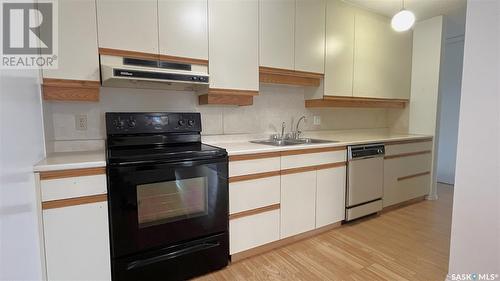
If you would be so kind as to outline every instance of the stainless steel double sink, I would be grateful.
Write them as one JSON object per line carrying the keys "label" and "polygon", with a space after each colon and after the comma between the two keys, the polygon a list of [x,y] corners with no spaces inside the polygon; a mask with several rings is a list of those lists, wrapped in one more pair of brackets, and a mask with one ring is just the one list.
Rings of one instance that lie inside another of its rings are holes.
{"label": "stainless steel double sink", "polygon": [[275,139],[259,140],[249,141],[252,143],[268,145],[277,146],[287,146],[296,145],[313,144],[332,143],[339,142],[337,141],[326,140],[309,138],[291,139],[288,139],[284,138],[286,139]]}

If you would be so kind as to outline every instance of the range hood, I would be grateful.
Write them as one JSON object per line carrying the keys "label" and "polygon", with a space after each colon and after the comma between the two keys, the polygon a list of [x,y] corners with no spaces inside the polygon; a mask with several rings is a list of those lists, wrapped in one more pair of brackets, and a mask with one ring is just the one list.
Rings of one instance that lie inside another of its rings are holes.
{"label": "range hood", "polygon": [[209,80],[208,71],[208,66],[155,60],[148,60],[106,55],[100,55],[101,82],[103,87],[121,87],[132,88],[155,89],[181,90],[190,91],[203,91],[207,89]]}

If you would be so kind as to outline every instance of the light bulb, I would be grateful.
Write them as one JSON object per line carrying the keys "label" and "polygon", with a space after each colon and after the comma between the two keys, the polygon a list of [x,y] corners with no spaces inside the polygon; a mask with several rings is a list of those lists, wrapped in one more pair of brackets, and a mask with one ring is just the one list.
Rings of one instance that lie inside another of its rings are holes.
{"label": "light bulb", "polygon": [[415,17],[413,13],[411,11],[405,10],[401,10],[401,11],[394,15],[391,21],[391,25],[393,29],[399,32],[406,31],[410,29],[413,25],[415,21]]}

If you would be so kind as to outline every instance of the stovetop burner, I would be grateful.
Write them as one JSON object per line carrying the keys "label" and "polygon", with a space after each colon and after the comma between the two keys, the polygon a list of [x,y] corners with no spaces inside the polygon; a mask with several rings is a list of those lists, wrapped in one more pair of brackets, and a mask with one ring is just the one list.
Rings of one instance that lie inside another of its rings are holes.
{"label": "stovetop burner", "polygon": [[106,113],[107,145],[107,159],[108,165],[120,165],[139,164],[204,159],[227,156],[226,150],[201,143],[201,118],[199,113]]}

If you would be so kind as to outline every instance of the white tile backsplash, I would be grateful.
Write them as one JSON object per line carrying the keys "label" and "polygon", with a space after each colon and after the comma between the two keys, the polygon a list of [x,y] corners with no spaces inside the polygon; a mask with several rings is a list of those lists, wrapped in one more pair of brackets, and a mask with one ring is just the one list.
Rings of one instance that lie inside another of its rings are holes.
{"label": "white tile backsplash", "polygon": [[[302,114],[308,117],[307,121],[301,125],[302,130],[327,130],[385,128],[389,127],[387,109],[365,109],[343,108],[306,109],[304,105],[304,89],[300,87],[273,85],[261,85],[260,94],[254,98],[254,104],[250,106],[239,107],[235,106],[199,106],[197,94],[190,92],[135,89],[125,88],[101,88],[100,102],[96,103],[74,102],[45,102],[44,106],[46,138],[50,141],[81,140],[101,140],[105,138],[105,131],[104,116],[105,112],[150,111],[196,111],[202,114],[203,135],[232,134],[248,134],[277,132],[281,130],[281,123],[286,122],[288,132]],[[75,118],[76,114],[86,114],[88,118],[88,129],[85,131],[75,130]],[[313,125],[313,115],[320,115],[322,121],[320,126]]]}

